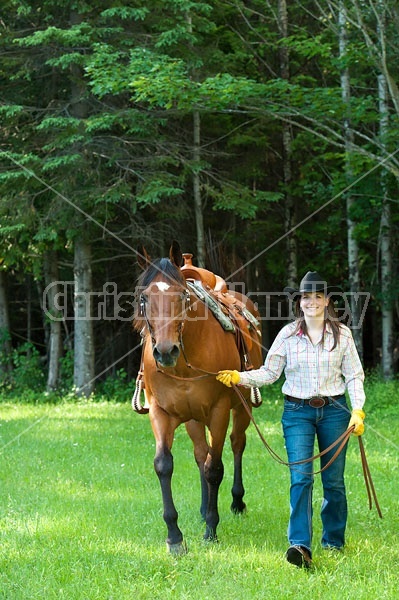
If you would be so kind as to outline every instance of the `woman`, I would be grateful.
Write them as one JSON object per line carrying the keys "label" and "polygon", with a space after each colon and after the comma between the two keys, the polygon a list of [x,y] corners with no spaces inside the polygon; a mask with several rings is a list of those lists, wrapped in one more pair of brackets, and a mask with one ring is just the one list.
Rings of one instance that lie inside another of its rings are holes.
{"label": "woman", "polygon": [[[288,458],[291,463],[313,457],[315,437],[320,452],[329,447],[348,427],[355,426],[354,435],[362,435],[364,431],[364,372],[349,328],[338,321],[331,296],[341,290],[335,287],[329,287],[316,271],[306,273],[298,289],[284,288],[295,302],[296,321],[283,327],[274,341],[261,368],[248,372],[220,371],[216,378],[226,385],[237,384],[256,387],[276,382],[284,370],[285,380],[282,389],[285,396],[282,423]],[[311,462],[303,465],[290,467],[290,515],[288,529],[289,547],[286,554],[287,561],[299,567],[311,567],[312,503],[313,476]],[[321,545],[325,548],[340,550],[344,547],[347,516],[347,504],[344,477],[346,446],[328,468],[322,472],[323,500],[321,509],[322,531]],[[322,468],[328,462],[334,453],[335,448],[321,458]],[[345,397],[345,389],[349,395],[352,411],[348,409]]]}

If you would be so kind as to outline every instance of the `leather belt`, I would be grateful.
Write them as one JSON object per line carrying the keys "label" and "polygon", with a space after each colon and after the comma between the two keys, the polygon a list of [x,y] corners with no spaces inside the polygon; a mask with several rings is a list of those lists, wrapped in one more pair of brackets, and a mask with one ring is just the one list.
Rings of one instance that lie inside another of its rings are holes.
{"label": "leather belt", "polygon": [[310,406],[314,408],[320,408],[326,405],[333,404],[333,401],[338,399],[342,397],[342,395],[334,396],[317,396],[310,398],[302,399],[294,397],[288,395],[284,395],[286,399],[293,402],[302,403]]}

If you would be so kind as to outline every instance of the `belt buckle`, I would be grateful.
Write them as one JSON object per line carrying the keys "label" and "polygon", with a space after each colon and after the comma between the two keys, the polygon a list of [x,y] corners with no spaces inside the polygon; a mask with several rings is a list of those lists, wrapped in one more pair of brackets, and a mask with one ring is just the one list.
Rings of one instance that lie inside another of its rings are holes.
{"label": "belt buckle", "polygon": [[326,405],[326,401],[323,398],[319,397],[313,397],[309,399],[309,405],[314,408],[320,408],[325,406]]}

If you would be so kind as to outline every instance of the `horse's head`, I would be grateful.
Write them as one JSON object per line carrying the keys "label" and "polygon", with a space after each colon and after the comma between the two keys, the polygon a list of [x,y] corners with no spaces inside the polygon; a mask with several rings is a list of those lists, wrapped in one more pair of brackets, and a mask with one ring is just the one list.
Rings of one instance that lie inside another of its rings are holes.
{"label": "horse's head", "polygon": [[134,325],[137,330],[145,329],[151,337],[152,342],[153,356],[157,363],[163,367],[174,367],[180,354],[181,346],[181,338],[184,321],[189,300],[189,294],[185,280],[180,270],[181,254],[180,249],[176,243],[171,246],[170,257],[151,261],[143,247],[139,252],[139,263],[145,269],[138,281],[136,289],[136,303],[137,307]]}

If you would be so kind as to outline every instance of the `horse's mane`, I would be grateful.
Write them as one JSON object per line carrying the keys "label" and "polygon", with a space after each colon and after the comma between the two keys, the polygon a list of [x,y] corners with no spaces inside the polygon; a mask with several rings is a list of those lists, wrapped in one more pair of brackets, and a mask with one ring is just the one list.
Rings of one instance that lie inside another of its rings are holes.
{"label": "horse's mane", "polygon": [[139,277],[137,281],[137,289],[145,289],[153,280],[158,274],[163,274],[168,282],[171,284],[176,283],[185,286],[185,279],[179,268],[178,268],[167,258],[162,258],[152,261]]}
{"label": "horse's mane", "polygon": [[133,323],[134,328],[137,330],[141,330],[143,324],[140,312],[140,299],[139,297],[142,291],[147,288],[157,275],[162,274],[167,282],[170,284],[177,284],[185,287],[186,284],[184,276],[179,268],[167,258],[163,258],[152,261],[138,278],[136,283],[135,300],[135,317]]}

